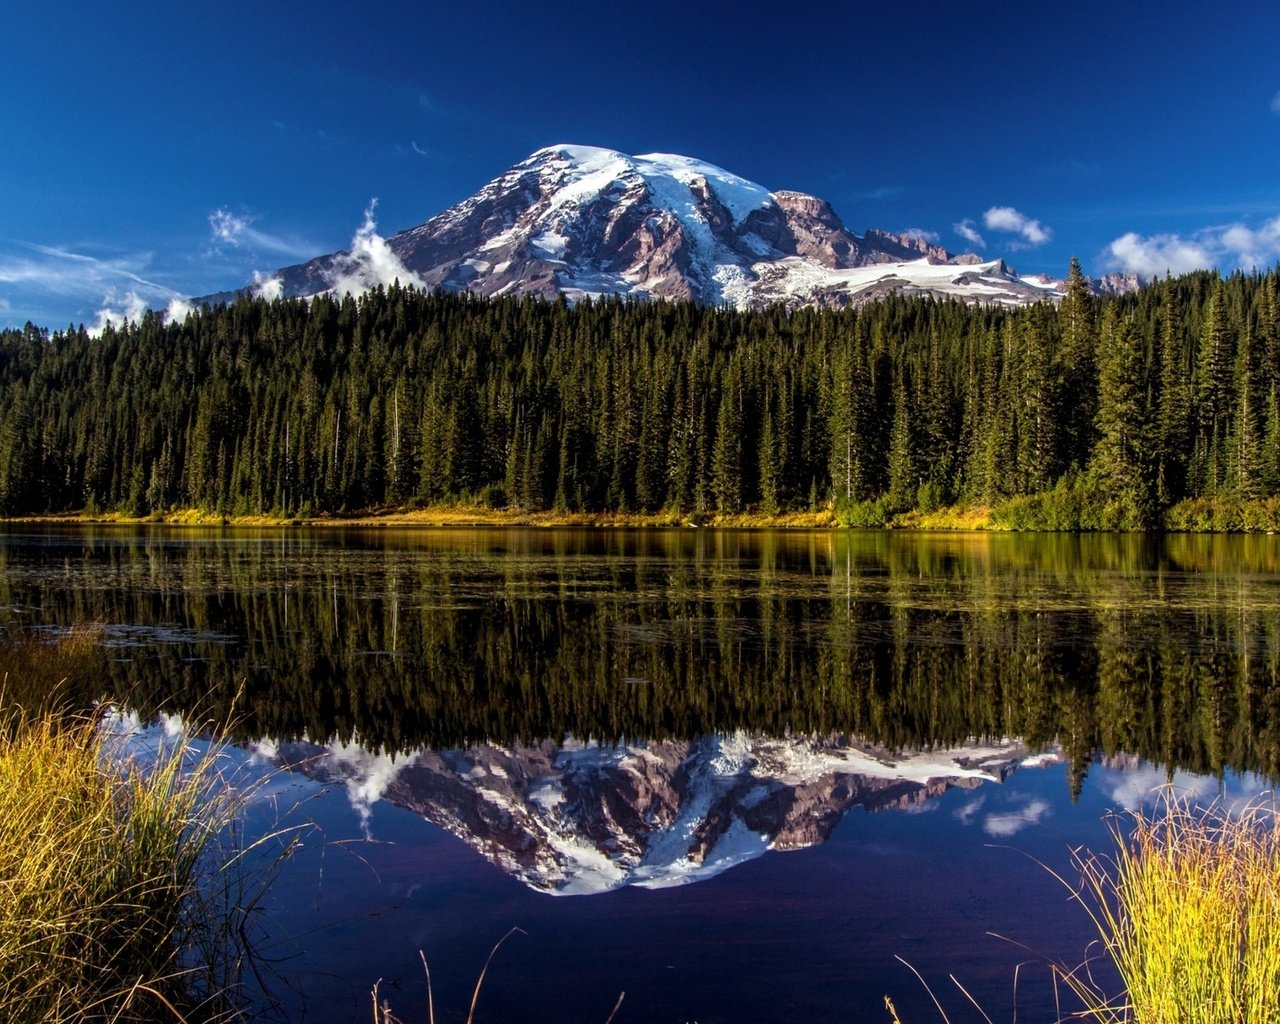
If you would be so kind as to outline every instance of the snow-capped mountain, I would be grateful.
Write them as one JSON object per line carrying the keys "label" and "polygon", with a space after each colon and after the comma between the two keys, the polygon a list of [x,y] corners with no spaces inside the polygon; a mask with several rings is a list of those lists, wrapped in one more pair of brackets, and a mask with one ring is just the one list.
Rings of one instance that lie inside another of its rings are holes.
{"label": "snow-capped mountain", "polygon": [[380,798],[413,811],[464,840],[486,858],[533,889],[556,894],[590,894],[632,885],[656,888],[703,880],[768,851],[796,849],[824,842],[846,811],[857,805],[870,810],[916,807],[952,788],[1001,781],[1020,764],[1057,762],[1056,753],[1033,758],[1019,741],[967,745],[953,749],[898,753],[834,739],[774,738],[741,732],[730,736],[609,746],[571,742],[506,748],[486,744],[453,751],[420,751],[389,758],[352,745],[281,744],[266,751],[272,761],[313,778],[345,785],[352,803],[366,820]]}
{"label": "snow-capped mountain", "polygon": [[1024,304],[1060,294],[1062,283],[1042,276],[1021,278],[998,259],[985,262],[973,254],[955,255],[917,236],[874,230],[858,235],[848,230],[827,201],[801,192],[770,190],[711,164],[683,156],[664,154],[633,156],[592,146],[556,145],[535,152],[466,199],[420,225],[384,239],[361,229],[350,252],[326,255],[262,278],[253,286],[259,294],[296,296],[351,291],[399,277],[401,282],[486,295],[605,296],[682,299],[747,309],[777,303],[793,306],[836,306],[865,303],[891,293],[948,295],[985,303]]}

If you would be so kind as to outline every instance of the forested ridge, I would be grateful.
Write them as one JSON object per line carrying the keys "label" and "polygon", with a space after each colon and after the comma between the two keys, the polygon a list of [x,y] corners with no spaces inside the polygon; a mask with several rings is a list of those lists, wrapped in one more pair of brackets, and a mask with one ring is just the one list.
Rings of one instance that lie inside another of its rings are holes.
{"label": "forested ridge", "polygon": [[1060,528],[1173,526],[1205,509],[1258,507],[1280,492],[1280,336],[1276,271],[1223,277],[1205,272],[1164,280],[1128,296],[1096,298],[1073,263],[1064,300],[1016,310],[897,296],[859,309],[740,312],[667,302],[491,300],[391,286],[355,298],[234,302],[167,324],[154,314],[91,338],[82,328],[51,333],[32,326],[0,334],[0,515],[112,509],[138,515],[192,506],[216,512],[303,515],[463,501],[528,509],[773,513],[832,505],[844,522],[876,524],[901,511],[956,503],[990,505],[1005,525]]}

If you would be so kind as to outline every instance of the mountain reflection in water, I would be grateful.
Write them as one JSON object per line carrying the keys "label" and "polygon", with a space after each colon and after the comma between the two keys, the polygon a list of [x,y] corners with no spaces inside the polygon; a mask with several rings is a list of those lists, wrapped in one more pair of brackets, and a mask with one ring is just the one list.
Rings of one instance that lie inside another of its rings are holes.
{"label": "mountain reflection in water", "polygon": [[627,885],[658,888],[704,880],[769,850],[793,850],[824,842],[848,809],[912,809],[952,788],[999,781],[1027,760],[1039,765],[1057,762],[1056,754],[1032,756],[1017,741],[893,755],[883,749],[835,740],[783,739],[740,733],[728,736],[613,746],[573,743],[502,747],[487,744],[440,752],[421,751],[392,758],[353,745],[292,743],[259,746],[276,763],[314,779],[342,783],[367,827],[373,802],[380,799],[411,810],[460,838],[494,864],[535,890],[564,895],[601,893]]}

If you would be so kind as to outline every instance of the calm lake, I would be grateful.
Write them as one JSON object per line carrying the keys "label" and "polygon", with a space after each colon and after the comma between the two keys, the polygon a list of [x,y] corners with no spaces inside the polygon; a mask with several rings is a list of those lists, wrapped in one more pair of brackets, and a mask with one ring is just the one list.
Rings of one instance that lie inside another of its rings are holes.
{"label": "calm lake", "polygon": [[37,630],[100,622],[111,654],[109,688],[156,730],[233,717],[246,775],[268,780],[255,796],[246,832],[307,821],[302,845],[281,867],[258,922],[269,1018],[334,1024],[368,1020],[372,983],[406,1021],[428,1019],[420,950],[430,963],[439,1021],[464,1021],[471,988],[494,942],[519,927],[492,961],[476,1022],[603,1022],[624,990],[616,1022],[887,1022],[886,993],[907,1024],[940,1022],[927,992],[898,956],[927,978],[955,1023],[981,1019],[947,977],[953,974],[996,1021],[1057,1018],[1047,958],[1074,965],[1089,955],[1090,921],[1046,868],[1069,874],[1072,848],[1108,849],[1107,813],[1141,806],[1168,779],[1207,798],[1250,799],[1280,773],[1280,538],[634,530],[230,530],[9,527],[0,533],[0,616]]}

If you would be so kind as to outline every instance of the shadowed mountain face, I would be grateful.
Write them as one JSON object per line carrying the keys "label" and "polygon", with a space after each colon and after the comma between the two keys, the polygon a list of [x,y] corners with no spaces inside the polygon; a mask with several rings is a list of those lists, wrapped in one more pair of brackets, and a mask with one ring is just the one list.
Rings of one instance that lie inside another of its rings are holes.
{"label": "shadowed mountain face", "polygon": [[[742,733],[727,736],[610,746],[574,743],[503,747],[487,744],[440,752],[424,751],[392,758],[349,745],[284,744],[266,752],[278,763],[316,779],[344,783],[352,802],[367,820],[373,802],[381,798],[413,811],[464,840],[487,859],[535,890],[564,895],[598,893],[629,885],[657,888],[703,880],[770,850],[798,849],[824,842],[848,809],[857,805],[869,810],[916,807],[956,786],[970,788],[1005,777],[1029,756],[1025,746],[1015,741],[894,755],[887,750],[837,739],[779,739]],[[1057,761],[1054,754],[1036,761]]]}
{"label": "shadowed mountain face", "polygon": [[1062,283],[1042,278],[1020,278],[999,259],[985,262],[973,255],[953,255],[919,237],[872,230],[860,236],[849,231],[825,200],[798,192],[771,191],[706,162],[671,154],[632,156],[594,147],[560,145],[539,150],[480,189],[476,194],[413,228],[376,242],[377,251],[360,251],[370,239],[359,236],[353,253],[335,253],[283,269],[255,287],[264,295],[304,296],[391,283],[393,273],[404,283],[497,296],[587,297],[608,295],[692,300],[705,304],[750,308],[776,303],[792,306],[854,306],[893,293],[951,296],[987,303],[1022,304],[1060,295]]}

